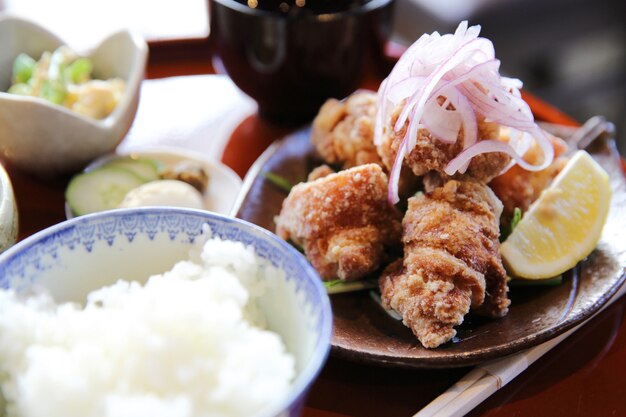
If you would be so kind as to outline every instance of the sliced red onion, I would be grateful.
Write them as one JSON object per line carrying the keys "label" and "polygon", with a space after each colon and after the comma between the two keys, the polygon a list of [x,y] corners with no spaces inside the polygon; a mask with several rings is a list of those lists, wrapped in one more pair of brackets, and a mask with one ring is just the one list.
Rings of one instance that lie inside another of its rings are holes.
{"label": "sliced red onion", "polygon": [[505,77],[501,77],[502,86],[510,90],[512,94],[517,95],[519,94],[519,90],[523,87],[523,84],[521,80],[514,78]]}
{"label": "sliced red onion", "polygon": [[500,63],[500,61],[496,59],[493,59],[477,65],[473,67],[467,71],[448,81],[437,88],[432,94],[433,96],[446,95],[441,92],[449,87],[452,87],[462,83],[468,80],[473,79],[480,77],[483,72],[492,72],[498,74]]}
{"label": "sliced red onion", "polygon": [[408,77],[413,73],[409,70],[411,62],[417,62],[419,54],[425,43],[430,42],[430,35],[424,34],[404,52],[386,79],[382,82],[378,92],[378,98],[377,103],[378,107],[375,128],[374,144],[378,146],[382,143],[384,131],[383,126],[387,121],[390,112],[387,94],[390,87],[396,84],[403,79]]}
{"label": "sliced red onion", "polygon": [[424,113],[429,115],[429,118],[424,117],[424,125],[433,136],[445,143],[452,144],[456,142],[462,121],[458,111],[454,110],[447,110],[444,106],[440,106],[437,102],[436,98],[432,98],[426,103]]}
{"label": "sliced red onion", "polygon": [[[478,125],[475,114],[468,99],[460,93],[456,97],[456,105],[460,113],[462,118],[464,149],[468,148],[478,141]],[[469,160],[467,163],[459,168],[459,172],[465,173],[469,165]]]}
{"label": "sliced red onion", "polygon": [[401,143],[398,150],[392,169],[389,176],[388,195],[388,199],[391,204],[395,204],[399,202],[398,187],[401,170],[403,165],[403,161],[406,154],[407,144],[406,137]]}
{"label": "sliced red onion", "polygon": [[513,127],[522,130],[533,129],[536,125],[533,119],[528,117],[518,108],[501,104],[486,96],[475,86],[467,83],[459,86],[459,90],[472,102],[473,106],[478,112],[484,116],[486,121]]}
{"label": "sliced red onion", "polygon": [[409,77],[397,83],[389,88],[387,93],[386,98],[391,104],[395,105],[399,104],[410,96],[411,92],[418,88],[424,83],[425,77],[416,77]]}
{"label": "sliced red onion", "polygon": [[446,92],[450,98],[453,105],[458,110],[462,120],[463,133],[464,137],[464,149],[474,144],[478,138],[478,126],[475,113],[468,99],[456,89],[449,86]]}
{"label": "sliced red onion", "polygon": [[[509,127],[509,143],[515,150],[518,155],[525,155],[532,145],[533,139],[529,133],[520,131]],[[508,165],[501,171],[500,175],[504,173],[517,163],[513,158]]]}
{"label": "sliced red onion", "polygon": [[460,47],[447,59],[443,62],[429,75],[420,89],[419,89],[409,98],[394,127],[395,131],[400,131],[408,118],[409,113],[413,114],[415,121],[421,119],[424,104],[431,94],[437,84],[444,76],[450,70],[461,63],[482,47],[487,47],[489,42],[484,39],[473,39]]}
{"label": "sliced red onion", "polygon": [[509,128],[510,133],[509,134],[510,139],[509,142],[519,155],[525,155],[530,148],[532,144],[532,137],[529,133],[520,131],[513,128]]}
{"label": "sliced red onion", "polygon": [[[512,157],[518,165],[527,170],[532,171],[539,171],[548,167],[552,162],[554,154],[552,146],[548,141],[550,151],[540,145],[544,151],[544,159],[542,163],[538,165],[532,165],[525,161],[521,155],[519,155],[513,147],[507,143],[496,140],[483,140],[463,151],[450,161],[444,170],[447,175],[453,175],[473,157],[483,153],[500,152],[505,153]],[[538,140],[539,144],[542,140]]]}
{"label": "sliced red onion", "polygon": [[[525,169],[534,170],[543,169],[552,162],[554,150],[546,135],[536,124],[529,106],[522,98],[519,90],[522,86],[521,80],[499,76],[499,62],[496,58],[493,44],[487,39],[479,38],[480,26],[469,27],[464,20],[453,34],[440,35],[436,32],[421,37],[405,52],[379,90],[379,108],[375,131],[375,144],[380,145],[392,111],[404,102],[398,118],[390,128],[397,133],[408,123],[407,132],[399,147],[390,176],[389,199],[394,202],[398,201],[397,190],[401,167],[405,157],[415,147],[419,130],[425,128],[438,140],[447,143],[454,143],[463,129],[464,150],[446,166],[445,171],[448,175],[466,171],[472,157],[481,153],[503,152],[508,154]],[[477,117],[523,132],[520,137],[512,138],[510,144],[493,140],[482,140],[478,136]],[[534,166],[524,161],[522,156],[529,148],[532,137],[544,152],[544,160],[540,165]]]}

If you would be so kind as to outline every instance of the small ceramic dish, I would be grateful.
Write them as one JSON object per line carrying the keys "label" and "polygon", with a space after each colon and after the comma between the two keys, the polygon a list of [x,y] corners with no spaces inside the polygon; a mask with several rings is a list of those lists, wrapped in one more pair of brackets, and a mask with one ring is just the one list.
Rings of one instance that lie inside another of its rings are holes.
{"label": "small ceramic dish", "polygon": [[38,60],[44,51],[52,51],[67,43],[37,24],[20,18],[0,15],[0,37],[2,44],[0,51],[0,153],[8,163],[26,172],[40,176],[58,175],[78,171],[95,158],[113,151],[129,130],[137,110],[140,83],[143,78],[147,59],[147,47],[143,39],[127,30],[116,32],[105,39],[92,51],[79,54],[90,59],[93,64],[93,74],[95,79],[107,79],[118,77],[125,81],[126,87],[121,99],[111,114],[102,120],[98,120],[83,116],[61,106],[50,103],[40,98],[6,93],[10,86],[13,62],[20,53],[25,53]]}
{"label": "small ceramic dish", "polygon": [[18,233],[18,213],[11,181],[1,163],[0,165],[0,253],[1,253],[16,242]]}
{"label": "small ceramic dish", "polygon": [[[168,146],[152,146],[125,152],[116,153],[103,156],[91,163],[84,171],[89,171],[102,166],[111,161],[118,158],[149,159],[156,161],[164,170],[184,161],[192,161],[202,167],[209,177],[208,187],[203,194],[204,208],[209,211],[225,215],[229,215],[235,203],[242,185],[240,177],[230,168],[218,161],[209,159],[199,152]],[[76,217],[67,203],[65,207],[66,215],[68,219]]]}

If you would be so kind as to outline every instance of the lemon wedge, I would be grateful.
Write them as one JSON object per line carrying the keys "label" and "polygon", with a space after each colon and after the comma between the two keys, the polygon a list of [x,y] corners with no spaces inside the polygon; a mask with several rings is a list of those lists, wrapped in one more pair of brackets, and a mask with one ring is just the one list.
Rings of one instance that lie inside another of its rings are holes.
{"label": "lemon wedge", "polygon": [[530,207],[511,234],[501,246],[501,254],[507,270],[516,277],[531,279],[541,279],[554,277],[573,267],[592,252],[598,243],[608,214],[611,197],[611,188],[608,175],[586,151],[577,151],[550,185]]}

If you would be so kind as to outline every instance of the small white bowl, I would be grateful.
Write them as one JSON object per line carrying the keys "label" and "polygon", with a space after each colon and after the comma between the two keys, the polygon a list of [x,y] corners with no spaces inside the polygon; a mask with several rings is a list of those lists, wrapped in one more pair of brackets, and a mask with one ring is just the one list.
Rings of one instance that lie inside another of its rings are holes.
{"label": "small white bowl", "polygon": [[98,120],[83,116],[63,107],[49,103],[43,99],[6,93],[11,84],[12,65],[18,54],[25,53],[38,60],[44,51],[51,51],[67,43],[37,24],[20,18],[0,15],[0,37],[2,44],[0,51],[0,153],[6,161],[24,171],[40,176],[64,174],[78,171],[95,158],[113,151],[127,133],[134,119],[138,104],[140,83],[143,78],[147,59],[147,45],[142,38],[126,30],[117,32],[104,39],[101,44],[85,55],[93,61],[95,79],[118,77],[126,81],[126,89],[122,98],[112,113],[106,119]]}
{"label": "small white bowl", "polygon": [[1,253],[16,242],[18,233],[18,213],[13,190],[11,182],[2,164],[0,164],[0,253]]}
{"label": "small white bowl", "polygon": [[12,288],[19,292],[38,286],[48,289],[57,302],[75,301],[84,302],[87,293],[103,286],[112,284],[122,277],[142,282],[152,275],[169,270],[177,261],[188,258],[193,242],[199,238],[204,226],[211,230],[211,236],[241,242],[252,247],[258,256],[286,273],[268,277],[268,290],[255,301],[265,316],[268,328],[281,336],[288,351],[295,357],[296,375],[288,395],[272,407],[254,415],[254,417],[294,417],[300,415],[306,394],[322,367],[329,352],[332,329],[332,315],[330,301],[319,276],[304,257],[286,242],[270,232],[242,220],[229,218],[201,210],[145,207],[113,210],[74,218],[41,231],[18,243],[0,256],[0,288]]}
{"label": "small white bowl", "polygon": [[[207,158],[200,152],[169,146],[160,145],[138,148],[125,152],[119,152],[103,156],[92,162],[84,171],[88,171],[99,167],[117,158],[125,157],[154,159],[166,168],[174,166],[183,161],[193,161],[201,165],[209,177],[208,187],[203,194],[204,209],[215,213],[234,216],[233,209],[242,186],[242,180],[231,168],[218,161]],[[66,201],[65,207],[66,219],[76,217]]]}

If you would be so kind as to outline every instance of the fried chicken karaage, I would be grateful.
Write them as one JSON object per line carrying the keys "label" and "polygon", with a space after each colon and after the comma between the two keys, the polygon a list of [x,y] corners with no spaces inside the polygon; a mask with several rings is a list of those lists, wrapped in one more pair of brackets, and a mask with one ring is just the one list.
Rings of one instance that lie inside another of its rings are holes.
{"label": "fried chicken karaage", "polygon": [[[418,131],[415,146],[404,158],[404,166],[409,168],[415,176],[422,176],[434,172],[445,180],[451,178],[443,171],[449,162],[464,149],[464,140],[462,130],[458,136],[457,141],[453,143],[447,143],[436,139],[427,129],[423,128]],[[488,182],[499,174],[509,163],[511,159],[507,154],[498,152],[481,154],[474,157],[464,173],[458,173],[451,177],[455,179],[472,180],[483,182]],[[391,171],[400,146],[406,134],[408,127],[408,121],[401,130],[394,132],[393,128],[403,107],[399,105],[392,114],[386,125],[381,144],[376,148],[387,170]],[[478,136],[480,140],[499,139],[499,125],[487,122],[479,116],[476,121],[478,128]]]}
{"label": "fried chicken karaage", "polygon": [[[517,164],[493,179],[489,184],[493,191],[503,203],[503,213],[501,219],[503,225],[509,225],[515,209],[519,208],[522,212],[526,212],[530,206],[563,168],[569,159],[564,155],[568,149],[567,145],[561,138],[549,135],[550,140],[554,148],[555,159],[546,169],[539,171],[527,171]],[[536,144],[532,144],[530,148],[524,155],[524,160],[532,164],[538,164],[543,155]]]}
{"label": "fried chicken karaage", "polygon": [[312,124],[311,141],[320,155],[327,163],[340,166],[344,169],[369,163],[382,164],[375,147],[373,143],[375,118],[377,109],[376,104],[376,93],[367,91],[357,91],[343,101],[329,99],[324,103]]}
{"label": "fried chicken karaage", "polygon": [[[314,170],[309,182],[293,188],[276,220],[278,235],[302,246],[308,258],[324,279],[356,279],[385,269],[378,279],[384,307],[395,309],[425,347],[432,348],[451,340],[468,312],[494,318],[506,315],[510,306],[506,273],[500,257],[500,223],[510,218],[516,207],[526,210],[561,169],[564,162],[553,157],[559,154],[558,144],[536,124],[531,110],[521,95],[522,81],[501,76],[492,42],[479,36],[481,28],[462,21],[453,34],[425,34],[409,47],[380,86],[378,93],[358,92],[342,101],[331,99],[324,104],[313,123],[311,140],[318,154],[328,165]],[[501,175],[513,162],[521,165]],[[404,218],[398,213],[407,207]],[[345,169],[335,174],[331,169]]]}
{"label": "fried chicken karaage", "polygon": [[324,280],[334,279],[351,280],[361,278],[379,269],[387,259],[387,251],[399,246],[401,234],[401,215],[387,200],[387,177],[379,165],[367,164],[321,177],[313,181],[299,184],[293,187],[287,198],[284,200],[280,214],[275,219],[278,235],[303,247],[305,254]]}
{"label": "fried chicken karaage", "polygon": [[379,280],[383,304],[399,312],[404,322],[413,332],[425,347],[434,348],[452,339],[456,333],[454,327],[462,323],[465,316],[471,309],[478,313],[492,317],[501,317],[507,313],[510,302],[507,295],[506,273],[502,265],[499,252],[499,221],[502,205],[490,189],[483,183],[451,181],[429,193],[418,195],[409,199],[409,205],[403,221],[404,260],[390,265]]}

